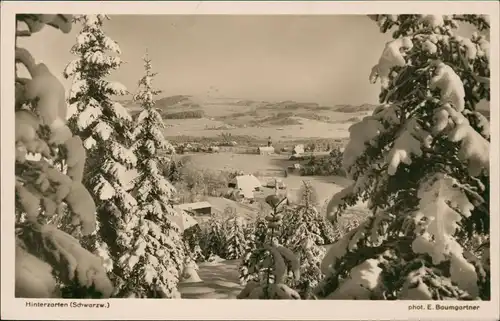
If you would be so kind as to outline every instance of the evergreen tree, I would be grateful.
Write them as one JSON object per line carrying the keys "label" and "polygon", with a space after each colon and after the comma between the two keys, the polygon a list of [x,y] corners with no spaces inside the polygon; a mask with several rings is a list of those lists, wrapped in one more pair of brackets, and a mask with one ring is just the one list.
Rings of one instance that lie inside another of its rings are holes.
{"label": "evergreen tree", "polygon": [[[77,37],[77,42],[70,50],[77,58],[68,64],[63,74],[67,78],[72,77],[73,81],[69,97],[68,123],[73,133],[79,136],[83,142],[88,156],[85,166],[84,184],[92,194],[97,206],[98,231],[85,241],[86,247],[93,251],[100,253],[107,259],[108,254],[114,263],[120,257],[123,250],[132,246],[129,231],[129,223],[134,217],[136,201],[129,192],[131,188],[131,175],[129,170],[136,166],[137,158],[130,149],[132,120],[127,110],[117,102],[113,101],[111,97],[125,95],[127,91],[123,85],[106,80],[107,76],[121,65],[122,61],[118,56],[121,52],[118,44],[105,34],[103,28],[104,21],[110,18],[105,15],[82,15],[75,19],[83,25]],[[113,268],[113,274],[120,276],[121,272]]]}
{"label": "evergreen tree", "polygon": [[189,254],[192,260],[196,262],[201,262],[205,260],[201,247],[203,231],[198,224],[197,224],[185,230],[184,231],[182,236],[186,247],[186,254]]}
{"label": "evergreen tree", "polygon": [[226,229],[225,238],[225,259],[231,260],[236,259],[240,259],[244,253],[246,246],[245,225],[246,225],[243,219],[235,214],[234,216],[227,221],[225,231]]}
{"label": "evergreen tree", "polygon": [[178,182],[181,181],[181,171],[184,165],[182,160],[176,160],[168,159],[163,162],[164,166],[164,168],[163,175],[173,184]]}
{"label": "evergreen tree", "polygon": [[224,236],[224,230],[223,223],[219,215],[212,214],[208,221],[204,231],[204,235],[202,243],[202,248],[205,258],[208,259],[212,256],[216,255],[221,257],[223,252],[225,239]]}
{"label": "evergreen tree", "polygon": [[283,218],[284,226],[281,237],[281,242],[288,242],[292,237],[296,237],[305,231],[309,234],[314,235],[314,244],[318,245],[331,244],[334,239],[334,233],[332,224],[317,210],[318,203],[317,198],[317,193],[311,183],[304,180],[301,188],[298,192],[298,200],[297,204],[286,207]]}
{"label": "evergreen tree", "polygon": [[[332,246],[322,263],[323,270],[328,276],[318,292],[323,297],[334,299],[489,299],[489,262],[464,249],[465,243],[477,234],[489,237],[489,122],[476,109],[476,104],[483,99],[489,100],[489,21],[487,16],[469,15],[376,15],[371,18],[377,22],[382,32],[393,30],[393,40],[387,43],[378,64],[372,69],[371,82],[381,79],[382,87],[380,98],[381,104],[372,114],[350,128],[350,140],[344,151],[343,166],[355,183],[333,197],[328,207],[329,216],[333,219],[347,206],[355,204],[359,198],[367,200],[373,213],[371,217]],[[460,23],[469,25],[477,30],[468,38],[456,31]],[[483,245],[487,252],[490,245]]]}
{"label": "evergreen tree", "polygon": [[172,152],[174,148],[164,139],[162,131],[164,126],[161,116],[155,108],[154,96],[160,92],[153,89],[151,84],[156,73],[152,72],[151,60],[147,54],[144,58],[145,75],[139,80],[139,92],[134,96],[134,100],[140,104],[143,110],[139,114],[133,135],[135,141],[132,147],[137,159],[137,175],[134,181],[134,193],[138,206],[138,210],[129,225],[136,224],[130,228],[133,236],[130,249],[126,249],[120,260],[121,267],[125,272],[127,281],[122,291],[128,295],[133,292],[135,297],[151,297],[172,298],[179,297],[177,286],[182,268],[184,257],[184,244],[178,227],[170,221],[169,216],[175,216],[180,215],[172,208],[171,199],[175,191],[173,186],[161,174],[158,169],[159,158],[158,153],[165,150]]}
{"label": "evergreen tree", "polygon": [[267,222],[265,219],[266,214],[262,210],[257,216],[254,221],[247,225],[245,234],[247,238],[247,249],[252,249],[258,244],[260,244],[265,241],[266,236],[267,232]]}
{"label": "evergreen tree", "polygon": [[[240,279],[240,284],[246,285],[250,281],[258,281],[260,278],[259,270],[252,267],[259,259],[258,255],[255,254],[257,250],[263,247],[268,236],[268,229],[265,211],[263,209],[257,217],[255,221],[248,225],[252,227],[247,230],[247,239],[246,248],[239,267]],[[260,250],[257,254],[264,254]]]}
{"label": "evergreen tree", "polygon": [[332,244],[336,240],[335,229],[333,224],[326,218],[324,214],[318,213],[319,215],[316,216],[317,224],[320,234],[322,242],[322,244],[326,245],[327,244]]}
{"label": "evergreen tree", "polygon": [[[76,238],[62,230],[67,230],[77,235],[87,235],[93,232],[96,226],[95,203],[87,189],[81,183],[86,156],[82,142],[78,136],[73,136],[66,123],[67,106],[64,87],[44,63],[37,63],[28,50],[17,46],[18,37],[28,37],[49,25],[68,34],[72,28],[72,15],[52,14],[18,14],[16,18],[16,38],[15,59],[16,67],[15,92],[15,227],[15,296],[25,298],[43,298],[66,297],[80,298],[91,297],[109,297],[113,291],[113,286],[107,275],[100,258],[84,249]],[[17,63],[25,66],[31,78],[20,78],[17,74]],[[68,294],[65,289],[79,289]],[[58,166],[61,159],[65,164],[64,168]],[[27,30],[21,30],[22,22],[27,26]]]}
{"label": "evergreen tree", "polygon": [[278,236],[283,224],[282,219],[283,204],[286,203],[286,198],[280,199],[275,195],[271,195],[266,198],[266,202],[272,207],[272,212],[264,218],[267,222],[266,227],[266,239],[252,250],[245,254],[239,269],[240,273],[240,280],[245,286],[236,298],[241,299],[300,299],[300,294],[285,283],[290,274],[294,280],[298,281],[300,277],[299,261],[293,252],[279,243]]}
{"label": "evergreen tree", "polygon": [[304,234],[301,238],[300,242],[296,242],[294,246],[291,245],[287,246],[298,258],[300,265],[299,272],[300,270],[300,279],[288,278],[290,279],[286,282],[299,293],[302,299],[311,299],[315,297],[315,290],[323,278],[324,276],[320,268],[321,262],[326,252],[326,249],[314,243],[314,238]]}
{"label": "evergreen tree", "polygon": [[307,208],[311,207],[315,207],[318,206],[318,199],[317,192],[309,181],[303,181],[302,184],[301,188],[298,192],[298,197],[300,205],[302,205]]}
{"label": "evergreen tree", "polygon": [[323,275],[320,269],[320,263],[325,253],[325,249],[320,245],[324,245],[323,235],[329,231],[322,231],[321,228],[325,228],[329,225],[321,225],[324,219],[315,207],[317,203],[314,189],[310,182],[304,181],[301,189],[299,192],[299,204],[295,206],[287,208],[283,218],[283,222],[286,227],[281,239],[282,244],[298,256],[300,264],[300,280],[289,279],[290,285],[296,289],[304,300],[312,297],[313,289],[317,286]]}
{"label": "evergreen tree", "polygon": [[266,225],[265,215],[260,214],[257,218],[254,224],[253,234],[255,243],[261,243],[265,241],[267,229],[267,223]]}

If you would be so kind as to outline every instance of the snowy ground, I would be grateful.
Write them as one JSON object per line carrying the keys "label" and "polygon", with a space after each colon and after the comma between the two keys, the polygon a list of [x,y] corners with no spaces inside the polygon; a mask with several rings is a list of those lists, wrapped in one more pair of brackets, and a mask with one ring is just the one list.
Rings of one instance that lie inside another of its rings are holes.
{"label": "snowy ground", "polygon": [[[223,133],[229,133],[234,136],[250,136],[260,138],[274,137],[284,141],[305,138],[325,138],[329,139],[333,137],[340,139],[349,137],[348,129],[352,122],[333,124],[314,120],[298,118],[301,124],[281,126],[260,127],[257,129],[254,127],[248,127],[227,129],[224,127],[225,123],[220,121],[203,118],[201,119],[179,119],[171,120],[169,119],[164,121],[167,126],[164,132],[165,136],[179,136],[183,135],[201,137],[215,137],[219,136]],[[224,129],[211,129],[222,127]]]}
{"label": "snowy ground", "polygon": [[[342,106],[319,107],[311,108],[311,103],[299,103],[291,101],[287,103],[273,102],[269,107],[267,102],[257,101],[247,101],[242,105],[242,99],[200,96],[185,96],[181,104],[172,104],[167,96],[163,101],[157,101],[158,106],[163,112],[172,113],[186,111],[203,111],[205,117],[197,119],[165,119],[164,121],[167,126],[164,132],[166,136],[178,136],[183,135],[201,137],[213,137],[218,136],[222,133],[230,133],[234,136],[245,135],[267,139],[270,135],[275,139],[286,141],[301,138],[345,138],[349,136],[348,128],[356,118],[365,116],[368,111],[361,106],[347,106],[348,108],[341,108]],[[278,123],[261,122],[271,116]],[[132,111],[139,109],[133,103],[127,107]],[[328,121],[318,120],[313,117],[320,117]],[[191,105],[199,106],[195,108],[187,107]],[[282,116],[276,115],[282,112]]]}
{"label": "snowy ground", "polygon": [[[257,116],[230,117],[226,119],[219,118],[223,116],[230,116],[235,113],[247,114],[254,111],[261,116],[270,116],[276,112],[289,110],[265,109],[257,109],[253,106],[234,106],[229,102],[206,103],[200,103],[203,107],[206,117],[199,119],[171,119],[165,120],[167,127],[164,133],[168,136],[186,135],[191,136],[217,136],[224,132],[228,132],[234,135],[245,135],[266,138],[270,136],[280,140],[314,137],[342,139],[349,136],[348,128],[352,123],[354,116],[363,117],[367,112],[334,112],[327,110],[314,111],[336,122],[330,123],[309,119],[299,118],[300,124],[279,126],[249,127],[243,126],[245,119],[255,120]],[[198,273],[203,282],[195,283],[179,283],[179,289],[183,299],[235,299],[243,288],[239,283],[238,259],[216,263],[200,263]],[[238,170],[258,176],[264,182],[271,178],[260,177],[259,173],[271,170],[283,170],[297,162],[288,160],[288,155],[258,155],[240,154],[229,152],[210,154],[198,153],[189,155],[192,166],[201,170]],[[285,178],[281,178],[287,186],[290,195],[295,195],[302,185],[302,180],[307,180],[312,183],[316,190],[320,207],[338,191],[350,184],[350,180],[337,176],[319,176],[303,177],[295,175],[289,175]],[[348,210],[344,219],[349,220],[367,215],[367,210],[363,203]],[[239,122],[239,126],[228,129],[216,129],[228,124]],[[212,203],[222,202],[224,199],[210,198]],[[215,207],[225,208],[226,204],[220,205]],[[302,112],[311,112],[309,109]]]}
{"label": "snowy ground", "polygon": [[[287,155],[254,155],[227,153],[222,152],[212,154],[196,153],[189,156],[192,166],[200,169],[233,171],[237,170],[256,175],[264,183],[273,178],[271,177],[259,177],[258,173],[273,170],[283,170],[296,162],[294,161],[289,161]],[[337,176],[308,176],[304,177],[296,175],[290,175],[281,179],[286,185],[291,195],[293,195],[301,188],[303,180],[310,181],[315,188],[318,196],[318,201],[322,204],[343,188],[347,186],[352,182],[347,179]]]}
{"label": "snowy ground", "polygon": [[239,274],[238,270],[239,260],[229,260],[218,263],[200,263],[198,274],[203,281],[196,283],[179,283],[179,289],[183,299],[235,299],[243,287],[240,285],[238,280]]}

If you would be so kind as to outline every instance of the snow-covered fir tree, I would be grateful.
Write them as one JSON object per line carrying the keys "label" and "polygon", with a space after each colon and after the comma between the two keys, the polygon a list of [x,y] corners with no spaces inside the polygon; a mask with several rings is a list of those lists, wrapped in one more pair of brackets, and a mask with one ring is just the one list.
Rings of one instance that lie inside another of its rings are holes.
{"label": "snow-covered fir tree", "polygon": [[[17,46],[18,37],[28,37],[46,27],[50,26],[68,34],[72,28],[72,15],[54,14],[18,14],[16,18],[16,41],[15,56],[16,68],[15,91],[15,213],[16,217],[15,236],[15,296],[26,298],[43,298],[68,297],[64,290],[70,288],[80,290],[69,294],[72,298],[101,297],[109,297],[113,291],[113,285],[110,281],[99,257],[84,249],[76,238],[60,229],[76,231],[83,236],[93,232],[96,226],[95,205],[91,195],[81,182],[86,158],[85,150],[79,136],[73,136],[66,122],[67,106],[64,87],[44,63],[38,63],[28,50]],[[17,72],[17,64],[25,66],[31,78],[19,78]],[[63,158],[65,163],[65,169],[60,168],[56,163]]]}
{"label": "snow-covered fir tree", "polygon": [[[382,86],[380,97],[381,104],[372,114],[350,128],[350,140],[344,151],[343,165],[354,183],[333,197],[328,206],[328,214],[333,220],[346,206],[355,204],[360,199],[367,200],[373,215],[333,245],[322,262],[322,269],[327,276],[317,294],[330,299],[415,299],[419,300],[464,299],[489,299],[489,243],[489,121],[475,109],[478,102],[489,98],[489,16],[469,15],[371,15],[383,32],[393,31],[393,39],[386,44],[378,64],[373,67],[370,82],[380,79]],[[476,235],[483,235],[485,240],[478,257],[463,247]],[[472,35],[460,34],[459,26],[466,24],[476,30]]]}
{"label": "snow-covered fir tree", "polygon": [[322,240],[322,244],[332,244],[337,239],[336,235],[335,226],[327,219],[325,215],[320,212],[318,216],[317,217],[317,221],[316,223],[320,232],[321,238]]}
{"label": "snow-covered fir tree", "polygon": [[183,231],[182,236],[184,243],[186,247],[186,255],[189,255],[191,259],[197,262],[201,262],[205,260],[201,246],[203,234],[203,232],[199,224],[197,224]]}
{"label": "snow-covered fir tree", "polygon": [[248,268],[252,263],[250,261],[252,253],[260,247],[261,249],[266,240],[268,228],[267,227],[267,222],[265,218],[267,215],[265,211],[261,210],[261,211],[255,219],[255,220],[247,224],[246,230],[245,232],[246,244],[239,268],[240,279],[240,283],[245,284],[251,280],[258,280],[259,278],[258,271],[254,271],[254,273],[249,273]]}
{"label": "snow-covered fir tree", "polygon": [[[85,166],[84,184],[91,192],[97,206],[98,224],[98,231],[85,241],[86,247],[100,254],[109,261],[114,262],[119,258],[123,249],[131,247],[131,235],[127,235],[130,223],[134,216],[136,201],[129,192],[131,188],[131,175],[129,170],[136,166],[137,158],[130,149],[132,120],[126,109],[119,103],[112,100],[113,96],[125,95],[127,91],[123,85],[105,79],[123,63],[119,56],[121,52],[118,44],[104,33],[103,24],[109,18],[105,15],[79,15],[76,20],[83,25],[77,37],[77,42],[70,50],[77,58],[70,62],[65,69],[64,76],[73,80],[69,98],[68,123],[73,133],[83,141],[88,157]],[[108,263],[108,269],[113,270],[112,265]],[[115,268],[114,273],[121,274]]]}
{"label": "snow-covered fir tree", "polygon": [[258,281],[260,278],[259,270],[251,267],[260,259],[258,256],[265,253],[261,252],[256,252],[257,250],[262,248],[268,238],[268,228],[267,223],[269,222],[265,219],[268,215],[263,208],[254,221],[250,224],[251,228],[247,232],[247,238],[246,249],[239,267],[239,275],[240,283],[244,285],[250,281]]}
{"label": "snow-covered fir tree", "polygon": [[323,235],[332,232],[331,226],[328,226],[329,222],[325,223],[325,219],[316,208],[317,202],[316,194],[313,187],[310,182],[304,181],[298,196],[299,203],[297,205],[288,207],[284,212],[283,223],[284,221],[284,227],[280,242],[298,256],[300,263],[300,280],[291,279],[289,282],[299,293],[303,299],[308,299],[312,297],[313,291],[323,277],[320,267],[321,260],[325,253]]}
{"label": "snow-covered fir tree", "polygon": [[287,246],[298,258],[300,266],[299,268],[300,274],[300,278],[296,279],[291,276],[287,282],[287,283],[299,293],[302,299],[310,299],[314,298],[314,291],[324,276],[320,268],[321,262],[326,252],[325,248],[321,247],[314,243],[314,238],[306,234],[301,237],[300,242],[295,243],[295,246]]}
{"label": "snow-covered fir tree", "polygon": [[287,248],[279,243],[278,237],[283,226],[282,216],[283,206],[286,202],[286,198],[279,199],[277,195],[271,195],[266,198],[266,202],[272,207],[272,212],[265,216],[266,223],[266,237],[262,242],[256,243],[256,247],[247,252],[243,258],[239,268],[240,274],[240,282],[245,286],[236,298],[241,299],[301,299],[300,294],[286,284],[286,281],[291,278],[297,282],[300,278],[300,265],[299,260],[295,254]]}
{"label": "snow-covered fir tree", "polygon": [[203,237],[201,241],[201,245],[203,252],[205,258],[208,259],[212,256],[216,256],[223,257],[225,239],[223,222],[221,218],[217,213],[212,214],[204,227],[203,233]]}
{"label": "snow-covered fir tree", "polygon": [[297,194],[297,202],[286,207],[283,218],[284,224],[281,237],[281,242],[287,242],[304,231],[314,236],[314,244],[319,245],[329,244],[333,242],[334,238],[334,233],[332,224],[327,220],[325,216],[321,214],[317,208],[318,204],[317,197],[317,193],[312,185],[309,181],[303,181],[303,183]]}
{"label": "snow-covered fir tree", "polygon": [[152,82],[156,73],[152,72],[151,60],[146,52],[144,59],[145,75],[139,80],[139,89],[134,97],[134,101],[138,102],[142,108],[133,133],[134,141],[132,149],[137,159],[136,169],[138,174],[135,178],[133,193],[137,201],[138,209],[127,227],[133,236],[130,241],[131,247],[125,250],[118,263],[127,281],[121,290],[124,296],[131,296],[145,298],[157,297],[164,298],[180,298],[177,288],[184,261],[184,245],[178,226],[171,221],[169,217],[181,215],[174,210],[171,199],[175,191],[171,183],[163,177],[158,169],[159,153],[165,151],[172,152],[174,147],[164,139],[162,131],[164,127],[163,121],[155,106],[154,96],[159,94],[158,90],[153,89]]}
{"label": "snow-covered fir tree", "polygon": [[244,253],[246,246],[246,238],[245,231],[246,223],[243,218],[237,216],[236,212],[230,219],[226,221],[225,228],[224,258],[230,260],[236,259],[240,259]]}
{"label": "snow-covered fir tree", "polygon": [[246,234],[247,241],[246,245],[247,249],[252,249],[256,246],[264,241],[266,237],[267,228],[267,224],[265,219],[266,213],[261,210],[257,216],[253,221],[247,223],[245,231],[245,236]]}
{"label": "snow-covered fir tree", "polygon": [[265,218],[267,216],[262,213],[259,213],[253,225],[252,233],[254,242],[258,244],[264,242],[266,237],[267,227],[266,221]]}
{"label": "snow-covered fir tree", "polygon": [[304,180],[302,183],[301,187],[298,192],[298,198],[297,196],[298,202],[299,204],[305,207],[314,207],[318,206],[318,197],[317,192],[309,181]]}

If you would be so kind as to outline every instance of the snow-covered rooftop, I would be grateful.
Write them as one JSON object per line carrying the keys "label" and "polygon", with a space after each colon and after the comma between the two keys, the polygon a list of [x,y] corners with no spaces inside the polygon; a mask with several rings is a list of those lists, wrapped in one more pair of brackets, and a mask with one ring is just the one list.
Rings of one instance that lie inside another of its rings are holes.
{"label": "snow-covered rooftop", "polygon": [[183,210],[189,211],[190,210],[194,210],[204,208],[208,208],[213,206],[208,202],[204,201],[201,202],[189,203],[180,204],[175,206]]}

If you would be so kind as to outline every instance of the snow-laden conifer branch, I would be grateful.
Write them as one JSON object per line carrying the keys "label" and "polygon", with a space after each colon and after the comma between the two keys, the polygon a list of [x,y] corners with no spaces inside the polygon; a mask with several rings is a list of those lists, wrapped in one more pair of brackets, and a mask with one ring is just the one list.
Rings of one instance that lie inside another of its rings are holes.
{"label": "snow-laden conifer branch", "polygon": [[[471,255],[465,255],[462,244],[467,237],[457,240],[467,225],[469,234],[490,233],[472,226],[488,224],[487,188],[480,188],[489,182],[489,122],[474,109],[480,99],[489,99],[489,44],[485,35],[474,33],[470,39],[456,35],[455,29],[464,18],[456,19],[452,16],[426,15],[371,15],[383,32],[393,29],[394,40],[388,42],[369,79],[373,84],[380,78],[382,86],[381,99],[383,104],[370,115],[350,128],[350,140],[345,149],[343,164],[354,183],[333,197],[327,206],[328,216],[334,219],[347,207],[362,199],[367,200],[374,213],[372,217],[335,244],[323,260],[323,272],[329,274],[323,287],[330,289],[322,295],[332,298],[384,298],[389,288],[400,298],[419,298],[435,299],[445,297],[481,299],[489,293],[480,279],[477,264],[471,262]],[[413,280],[402,288],[394,288],[386,283],[385,258],[371,255],[365,249],[378,249],[408,236],[413,240],[391,260],[426,257],[423,269],[404,272]],[[485,17],[469,16],[465,18],[480,31],[487,27]],[[414,282],[416,277],[423,281],[416,294],[408,290],[407,285]],[[429,274],[430,268],[446,269],[442,274],[451,276],[447,278]],[[338,277],[349,271],[352,277],[339,282]],[[449,262],[448,269],[439,264],[444,261]],[[358,259],[340,261],[347,256]]]}
{"label": "snow-laden conifer branch", "polygon": [[[109,297],[113,291],[113,285],[106,275],[101,259],[84,248],[78,239],[82,236],[93,234],[96,228],[96,205],[89,191],[82,183],[85,164],[88,159],[81,137],[72,134],[66,123],[67,106],[64,87],[45,64],[36,62],[27,49],[16,47],[16,63],[24,64],[32,78],[22,79],[16,78],[16,133],[15,137],[16,147],[16,268],[15,297],[46,298],[65,296],[65,292],[70,291],[73,297],[83,298],[90,297]],[[59,14],[23,14],[15,16],[17,20],[25,23],[29,30],[22,35],[28,36],[39,31],[47,25],[69,34],[72,27],[72,16]]]}

